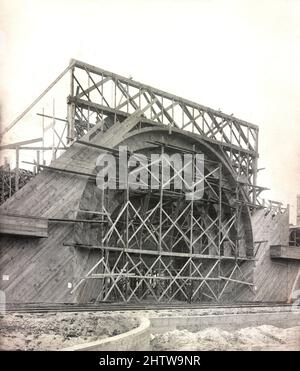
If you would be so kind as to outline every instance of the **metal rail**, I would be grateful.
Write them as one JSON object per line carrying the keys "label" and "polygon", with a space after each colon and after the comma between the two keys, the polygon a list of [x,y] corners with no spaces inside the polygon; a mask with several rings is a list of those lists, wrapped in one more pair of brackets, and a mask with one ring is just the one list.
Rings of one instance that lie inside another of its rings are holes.
{"label": "metal rail", "polygon": [[293,306],[290,304],[280,302],[264,303],[243,303],[232,305],[233,304],[228,305],[190,304],[183,303],[183,304],[154,304],[149,303],[145,304],[135,304],[113,303],[101,302],[103,303],[77,304],[68,303],[50,304],[7,304],[6,313],[38,313],[61,312],[95,312],[118,311],[131,311],[160,310],[176,310],[207,309],[211,310],[218,309],[249,309],[263,309],[280,308],[287,309]]}

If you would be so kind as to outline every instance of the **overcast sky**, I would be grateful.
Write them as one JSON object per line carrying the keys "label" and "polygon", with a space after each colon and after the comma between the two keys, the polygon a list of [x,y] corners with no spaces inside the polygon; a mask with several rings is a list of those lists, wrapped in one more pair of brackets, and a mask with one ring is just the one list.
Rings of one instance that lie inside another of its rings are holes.
{"label": "overcast sky", "polygon": [[271,188],[265,197],[291,204],[292,222],[294,222],[296,194],[300,191],[300,0],[119,0],[0,0],[0,86],[3,126],[7,124],[30,103],[64,68],[72,57],[126,76],[130,75],[137,80],[236,116],[260,126],[259,150],[260,154],[259,167],[267,167],[260,173],[259,184]]}

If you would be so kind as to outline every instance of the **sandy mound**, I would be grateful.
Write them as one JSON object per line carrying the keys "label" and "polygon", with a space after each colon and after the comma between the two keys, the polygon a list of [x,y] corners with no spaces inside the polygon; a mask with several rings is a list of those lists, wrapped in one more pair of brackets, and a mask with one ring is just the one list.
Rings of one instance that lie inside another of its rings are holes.
{"label": "sandy mound", "polygon": [[187,330],[175,330],[162,334],[158,334],[152,337],[152,344],[153,350],[185,350],[198,351],[221,350],[264,350],[262,349],[277,350],[279,349],[286,350],[290,349],[295,350],[300,350],[300,326],[287,329],[278,328],[273,326],[264,325],[257,327],[250,327],[235,331],[230,332],[215,328],[210,328],[194,333]]}
{"label": "sandy mound", "polygon": [[100,313],[55,313],[51,314],[10,314],[5,316],[0,319],[0,350],[57,350],[74,345],[116,335],[130,330],[138,325],[138,321],[125,315],[109,315],[105,316]]}

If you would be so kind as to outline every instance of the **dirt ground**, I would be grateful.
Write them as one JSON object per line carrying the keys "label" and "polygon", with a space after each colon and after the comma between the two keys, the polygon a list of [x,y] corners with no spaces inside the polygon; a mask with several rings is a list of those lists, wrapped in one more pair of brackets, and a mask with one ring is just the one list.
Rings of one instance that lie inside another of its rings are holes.
{"label": "dirt ground", "polygon": [[231,350],[300,350],[300,326],[284,329],[267,325],[263,325],[258,327],[250,327],[230,332],[214,328],[207,329],[194,333],[187,330],[175,330],[162,334],[152,335],[151,345],[153,350],[160,351],[172,350],[189,351]]}
{"label": "dirt ground", "polygon": [[115,315],[104,315],[100,313],[50,313],[46,314],[10,314],[6,315],[0,319],[0,350],[59,350],[63,348],[112,336],[131,330],[139,325],[137,320],[121,314]]}
{"label": "dirt ground", "polygon": [[[99,312],[32,314],[8,314],[0,319],[0,350],[58,350],[78,344],[112,336],[131,330],[139,325],[139,317],[158,317],[185,315],[200,315],[216,313],[221,315],[224,311],[214,310],[162,311]],[[300,326],[285,329],[267,325],[255,327],[249,327],[234,331],[227,331],[216,328],[211,328],[196,332],[185,330],[176,330],[167,332],[163,334],[151,334],[151,345],[153,350],[193,350],[197,351],[216,350],[300,350]]]}

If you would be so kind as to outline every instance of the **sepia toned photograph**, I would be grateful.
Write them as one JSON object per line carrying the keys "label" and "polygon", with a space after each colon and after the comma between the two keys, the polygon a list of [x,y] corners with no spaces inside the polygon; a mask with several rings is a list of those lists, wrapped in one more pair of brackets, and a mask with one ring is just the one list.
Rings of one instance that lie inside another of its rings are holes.
{"label": "sepia toned photograph", "polygon": [[98,351],[97,366],[125,367],[148,366],[200,366],[202,357],[210,351],[300,351],[300,0],[0,0],[0,351]]}

